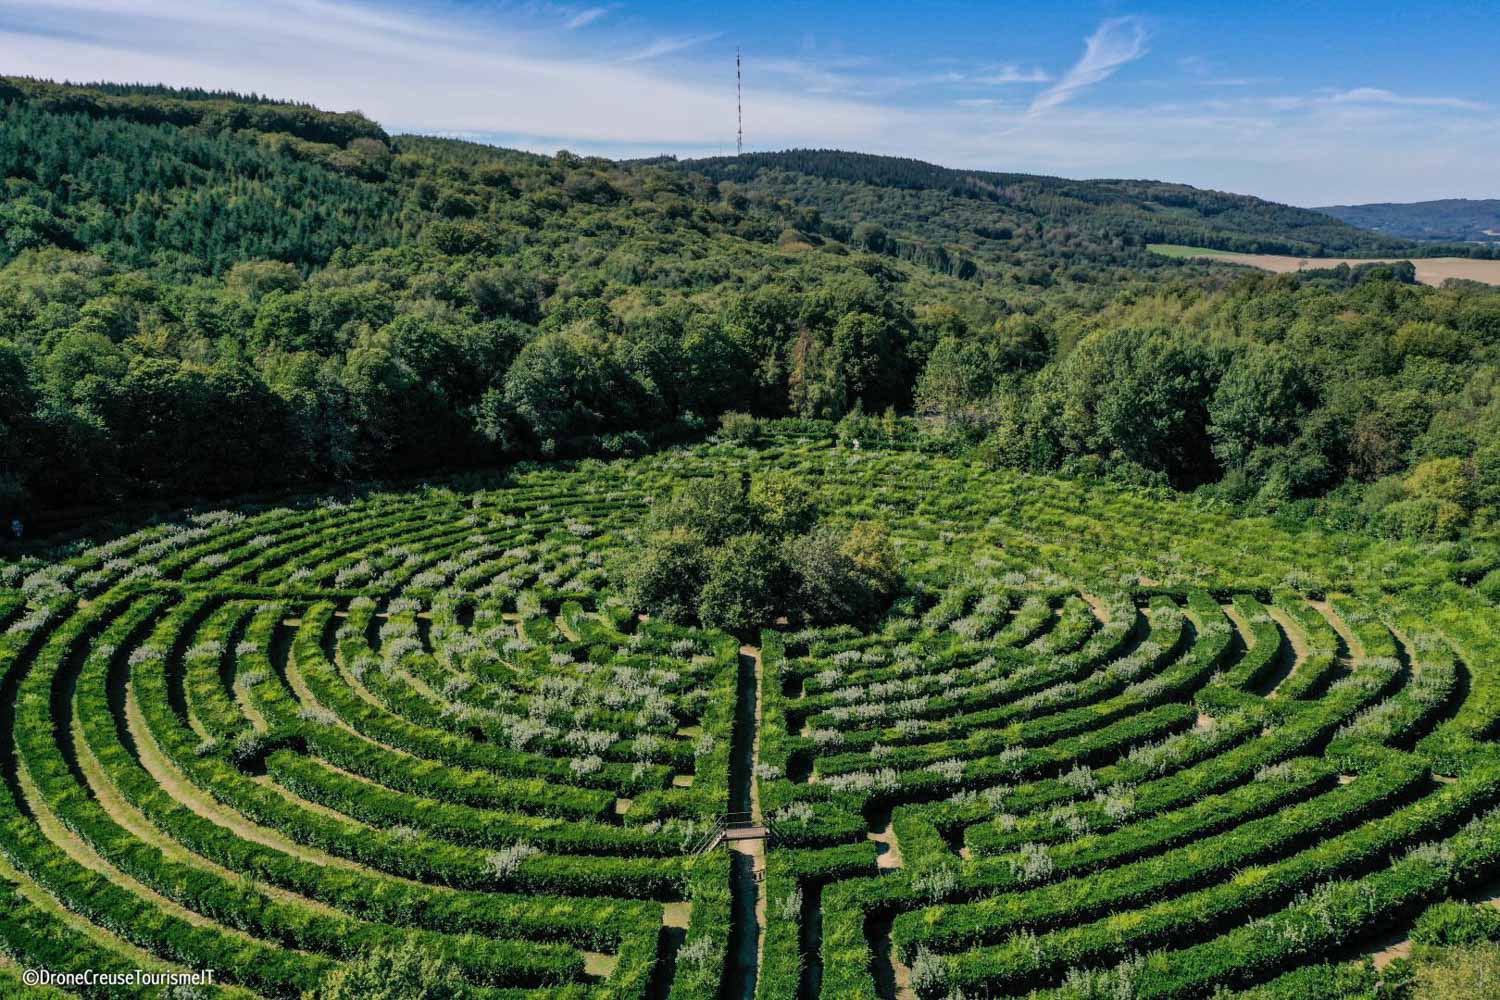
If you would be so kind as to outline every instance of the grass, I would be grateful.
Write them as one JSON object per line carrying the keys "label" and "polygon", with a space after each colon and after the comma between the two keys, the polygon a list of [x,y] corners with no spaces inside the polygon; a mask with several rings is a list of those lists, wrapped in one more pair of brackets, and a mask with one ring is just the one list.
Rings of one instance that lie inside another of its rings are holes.
{"label": "grass", "polygon": [[1160,255],[1177,259],[1188,259],[1202,257],[1230,257],[1235,256],[1233,252],[1176,244],[1155,243],[1146,245],[1149,251]]}

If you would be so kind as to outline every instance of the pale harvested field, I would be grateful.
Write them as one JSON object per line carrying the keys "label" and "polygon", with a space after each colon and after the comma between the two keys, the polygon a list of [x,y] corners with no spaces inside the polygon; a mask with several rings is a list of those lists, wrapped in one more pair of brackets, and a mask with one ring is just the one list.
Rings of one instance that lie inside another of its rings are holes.
{"label": "pale harvested field", "polygon": [[[1438,286],[1451,277],[1493,284],[1500,284],[1500,260],[1481,260],[1453,257],[1413,258],[1417,280],[1424,284]],[[1219,252],[1202,254],[1203,259],[1241,264],[1279,273],[1310,269],[1332,268],[1342,264],[1353,266],[1374,263],[1395,263],[1398,259],[1311,258],[1277,255]]]}

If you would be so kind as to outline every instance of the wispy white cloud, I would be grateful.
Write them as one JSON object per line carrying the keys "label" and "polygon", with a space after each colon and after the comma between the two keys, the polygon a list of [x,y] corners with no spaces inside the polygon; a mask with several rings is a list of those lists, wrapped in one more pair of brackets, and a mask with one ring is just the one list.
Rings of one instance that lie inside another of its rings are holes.
{"label": "wispy white cloud", "polygon": [[1001,85],[1048,82],[1052,79],[1050,75],[1039,68],[1023,68],[1012,63],[986,70],[970,78],[974,83],[996,85]]}
{"label": "wispy white cloud", "polygon": [[711,33],[687,36],[665,37],[654,40],[645,46],[623,57],[621,62],[636,62],[654,59],[692,48],[716,40],[723,33]]}
{"label": "wispy white cloud", "polygon": [[595,22],[609,13],[609,9],[604,7],[592,7],[575,12],[565,23],[565,27],[571,31],[580,29]]}
{"label": "wispy white cloud", "polygon": [[1065,104],[1083,90],[1107,79],[1123,66],[1147,54],[1147,33],[1144,23],[1136,16],[1106,19],[1086,41],[1084,54],[1056,84],[1039,94],[1032,102],[1028,113],[1034,116]]}
{"label": "wispy white cloud", "polygon": [[1418,107],[1437,107],[1476,111],[1487,110],[1487,106],[1479,102],[1451,96],[1409,96],[1397,94],[1385,89],[1369,87],[1361,87],[1348,90],[1335,92],[1326,99],[1333,104],[1382,104]]}
{"label": "wispy white cloud", "polygon": [[[681,45],[655,45],[621,30],[581,47],[555,16],[525,19],[525,8],[506,8],[504,15],[469,8],[467,14],[387,13],[354,0],[260,0],[253,8],[226,0],[0,0],[0,50],[7,73],[55,78],[145,81],[276,94],[337,110],[359,108],[393,131],[465,132],[528,137],[534,149],[641,148],[714,150],[723,138],[733,143],[735,124],[733,66],[710,77],[702,67],[669,66],[649,59]],[[884,131],[891,109],[758,81],[746,108],[747,139],[754,145],[859,145],[861,136]]]}

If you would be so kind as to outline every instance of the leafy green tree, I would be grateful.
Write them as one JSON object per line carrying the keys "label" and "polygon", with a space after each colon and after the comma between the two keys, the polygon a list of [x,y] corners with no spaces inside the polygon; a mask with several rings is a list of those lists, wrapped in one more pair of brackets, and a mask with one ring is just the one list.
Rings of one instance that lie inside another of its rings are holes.
{"label": "leafy green tree", "polygon": [[812,492],[794,473],[774,471],[765,474],[754,480],[750,488],[748,499],[753,508],[755,521],[769,537],[778,538],[803,534],[812,529],[817,519],[817,509]]}
{"label": "leafy green tree", "polygon": [[465,280],[465,290],[474,307],[485,318],[509,317],[526,323],[534,323],[539,319],[542,290],[536,281],[515,267],[501,267],[471,272]]}
{"label": "leafy green tree", "polygon": [[1253,344],[1235,356],[1208,402],[1209,429],[1215,455],[1228,467],[1241,467],[1257,449],[1286,443],[1292,439],[1313,397],[1302,366],[1285,350],[1277,346]]}
{"label": "leafy green tree", "polygon": [[797,541],[790,549],[793,575],[797,587],[795,604],[800,617],[819,622],[869,623],[892,595],[896,581],[894,554],[888,550],[888,536],[882,541],[877,530],[866,527],[864,521],[848,534],[828,526],[819,527]]}
{"label": "leafy green tree", "polygon": [[730,538],[755,531],[757,527],[757,517],[750,501],[750,484],[747,477],[740,478],[721,476],[693,480],[675,491],[672,496],[653,511],[652,524],[659,529],[682,528],[702,540],[705,546],[716,547],[726,543]]}
{"label": "leafy green tree", "polygon": [[671,621],[692,621],[742,634],[783,617],[796,621],[868,623],[889,602],[899,583],[899,567],[887,528],[874,522],[860,522],[845,530],[819,525],[813,493],[791,473],[778,473],[753,481],[727,476],[692,481],[652,511],[644,544],[616,569],[634,605]]}
{"label": "leafy green tree", "polygon": [[1195,338],[1162,330],[1116,329],[1098,333],[1084,340],[1060,365],[1043,373],[1037,391],[1045,401],[1035,414],[1066,453],[1115,456],[1146,469],[1164,472],[1177,484],[1192,484],[1216,479],[1217,466],[1209,437],[1207,401],[1223,370],[1217,353]]}
{"label": "leafy green tree", "polygon": [[946,421],[963,425],[979,423],[998,382],[1002,368],[987,344],[979,340],[945,337],[934,348],[916,385],[916,401],[920,409],[941,417]]}
{"label": "leafy green tree", "polygon": [[633,605],[672,622],[689,622],[698,609],[698,594],[703,588],[708,572],[707,550],[702,537],[686,527],[678,526],[653,533],[632,557],[624,575],[626,595]]}
{"label": "leafy green tree", "polygon": [[706,577],[698,594],[697,607],[698,618],[705,626],[741,634],[772,621],[785,605],[789,586],[787,566],[774,540],[758,533],[746,533],[729,538],[709,556]]}
{"label": "leafy green tree", "polygon": [[675,387],[679,406],[702,415],[738,408],[750,408],[755,402],[755,358],[721,326],[706,316],[696,315],[689,319],[681,336],[680,349],[681,365]]}
{"label": "leafy green tree", "polygon": [[620,398],[631,395],[624,385],[624,376],[603,341],[581,328],[542,335],[523,347],[505,378],[505,399],[539,440],[592,432],[607,426],[613,418],[629,416]]}
{"label": "leafy green tree", "polygon": [[852,232],[850,240],[853,245],[874,253],[881,253],[886,251],[888,243],[888,235],[883,227],[877,223],[865,222],[855,226]]}
{"label": "leafy green tree", "polygon": [[1353,419],[1349,433],[1350,472],[1358,479],[1369,480],[1397,471],[1403,466],[1407,451],[1431,420],[1430,404],[1423,394],[1414,390],[1396,390],[1364,398],[1363,410]]}
{"label": "leafy green tree", "polygon": [[899,565],[888,526],[880,521],[862,520],[852,525],[841,549],[875,590],[884,597],[893,591],[899,578]]}

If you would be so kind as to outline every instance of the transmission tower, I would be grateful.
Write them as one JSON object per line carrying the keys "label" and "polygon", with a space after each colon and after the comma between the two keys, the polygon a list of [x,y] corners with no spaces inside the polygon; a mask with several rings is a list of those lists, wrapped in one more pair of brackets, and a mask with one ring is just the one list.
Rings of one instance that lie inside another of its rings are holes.
{"label": "transmission tower", "polygon": [[737,141],[737,156],[741,155],[743,150],[742,103],[742,83],[740,50],[737,45],[736,54]]}

